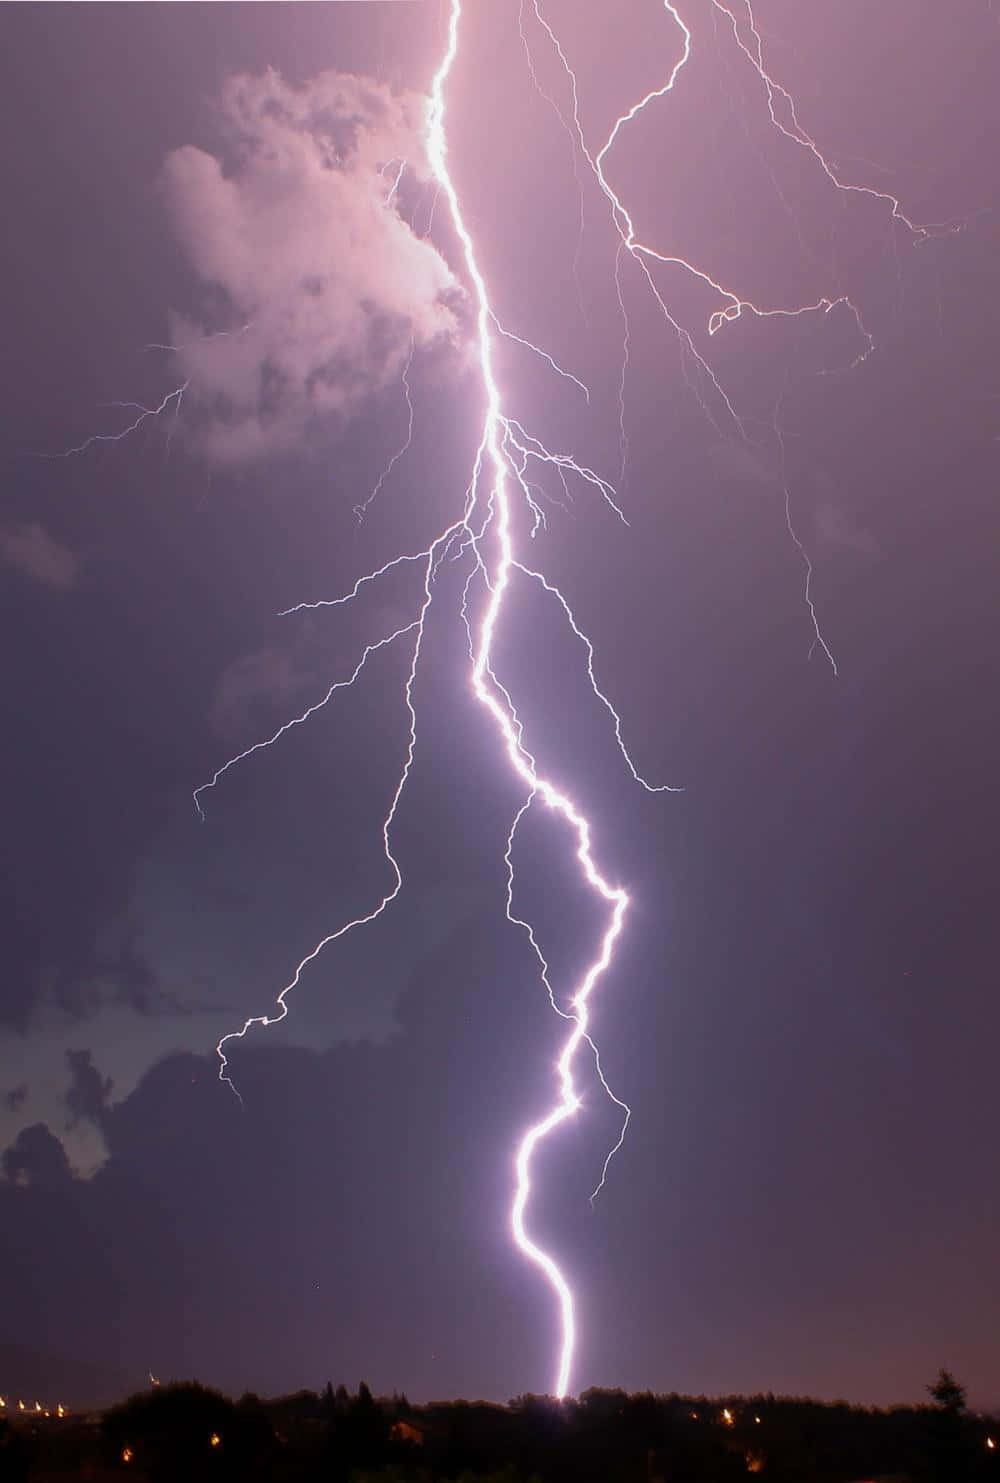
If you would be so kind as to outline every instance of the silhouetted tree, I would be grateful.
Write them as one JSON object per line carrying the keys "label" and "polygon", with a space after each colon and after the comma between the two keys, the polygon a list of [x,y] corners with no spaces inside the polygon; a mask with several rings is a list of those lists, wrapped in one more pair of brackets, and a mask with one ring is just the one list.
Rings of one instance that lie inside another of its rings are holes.
{"label": "silhouetted tree", "polygon": [[327,1436],[330,1473],[333,1483],[350,1478],[358,1468],[367,1470],[380,1467],[387,1461],[390,1449],[390,1419],[383,1407],[374,1399],[367,1384],[361,1381],[356,1397],[350,1398],[344,1386],[338,1386],[337,1392],[323,1395],[327,1419]]}
{"label": "silhouetted tree", "polygon": [[[363,1382],[354,1395],[328,1382],[321,1393],[306,1390],[265,1402],[247,1394],[236,1405],[199,1385],[176,1385],[142,1393],[107,1414],[99,1441],[85,1422],[18,1417],[0,1432],[0,1483],[30,1483],[34,1478],[81,1476],[98,1463],[101,1445],[118,1468],[122,1483],[198,1483],[526,1483],[734,1483],[759,1470],[767,1483],[843,1483],[847,1479],[902,1475],[918,1483],[1000,1483],[1000,1432],[966,1410],[964,1386],[942,1371],[925,1405],[884,1410],[770,1395],[714,1398],[593,1390],[572,1401],[525,1395],[508,1405],[461,1401],[409,1407],[403,1395],[377,1399]],[[411,1422],[409,1440],[390,1435],[395,1419]],[[29,1449],[27,1469],[17,1455],[20,1446]]]}
{"label": "silhouetted tree", "polygon": [[363,1380],[359,1385],[358,1394],[347,1415],[349,1445],[352,1461],[355,1466],[370,1467],[383,1461],[389,1434],[389,1421],[382,1409],[375,1401],[367,1384]]}
{"label": "silhouetted tree", "polygon": [[951,1372],[945,1368],[941,1368],[934,1383],[925,1387],[936,1405],[945,1411],[960,1414],[966,1410],[966,1388],[959,1383]]}
{"label": "silhouetted tree", "polygon": [[933,1483],[963,1483],[971,1477],[974,1464],[973,1441],[966,1419],[966,1391],[949,1370],[942,1368],[933,1384],[926,1387],[934,1403],[929,1419],[928,1444],[926,1452],[926,1473]]}
{"label": "silhouetted tree", "polygon": [[244,1479],[265,1471],[273,1434],[262,1408],[246,1405],[238,1407],[220,1393],[194,1382],[169,1385],[136,1394],[104,1415],[103,1432],[114,1461],[134,1468],[158,1483],[177,1483],[177,1479],[194,1480]]}
{"label": "silhouetted tree", "polygon": [[20,1483],[27,1477],[28,1467],[28,1448],[24,1439],[5,1418],[0,1418],[0,1478],[6,1483]]}

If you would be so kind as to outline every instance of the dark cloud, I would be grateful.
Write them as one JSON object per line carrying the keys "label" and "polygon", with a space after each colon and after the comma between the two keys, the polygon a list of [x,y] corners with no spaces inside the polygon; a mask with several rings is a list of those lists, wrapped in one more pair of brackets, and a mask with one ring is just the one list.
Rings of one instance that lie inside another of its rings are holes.
{"label": "dark cloud", "polygon": [[94,1063],[92,1053],[89,1049],[67,1050],[66,1056],[71,1075],[71,1081],[65,1097],[66,1104],[71,1114],[71,1126],[82,1120],[88,1120],[100,1125],[105,1117],[110,1100],[113,1084],[111,1078],[102,1077]]}
{"label": "dark cloud", "polygon": [[17,1111],[22,1108],[28,1097],[28,1085],[23,1083],[5,1092],[4,1097],[5,1106],[12,1111]]}
{"label": "dark cloud", "polygon": [[0,525],[0,562],[26,576],[39,585],[55,590],[67,590],[75,585],[81,563],[76,554],[53,538],[37,520],[25,523]]}
{"label": "dark cloud", "polygon": [[14,1143],[3,1152],[3,1168],[6,1178],[10,1183],[23,1189],[51,1190],[67,1186],[73,1178],[68,1158],[61,1142],[44,1123],[37,1123],[22,1130]]}

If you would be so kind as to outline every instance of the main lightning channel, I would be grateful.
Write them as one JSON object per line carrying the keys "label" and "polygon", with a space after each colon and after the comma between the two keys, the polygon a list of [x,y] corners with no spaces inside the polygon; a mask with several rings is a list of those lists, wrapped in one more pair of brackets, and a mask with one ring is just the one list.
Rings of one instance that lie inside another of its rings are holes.
{"label": "main lightning channel", "polygon": [[[600,1193],[631,1121],[631,1108],[611,1089],[589,1028],[589,1003],[596,984],[611,963],[629,902],[626,891],[606,880],[593,857],[590,822],[569,797],[538,771],[511,695],[492,668],[494,640],[515,577],[535,583],[559,604],[563,617],[586,653],[586,671],[592,692],[612,720],[617,746],[633,778],[650,794],[678,790],[650,782],[639,772],[624,742],[620,716],[596,680],[593,647],[562,592],[541,572],[518,559],[512,523],[512,493],[516,492],[532,517],[531,538],[546,524],[537,497],[545,492],[528,478],[529,468],[558,478],[568,501],[570,476],[594,490],[618,519],[627,524],[613,484],[570,454],[551,450],[504,407],[494,368],[493,334],[536,354],[589,401],[589,388],[541,347],[506,328],[494,311],[447,163],[444,90],[457,55],[462,0],[452,0],[445,52],[433,81],[427,114],[427,152],[438,195],[446,197],[474,297],[478,369],[485,397],[484,415],[461,515],[422,551],[397,555],[361,577],[341,596],[294,604],[284,614],[350,605],[372,584],[417,563],[424,569],[420,607],[392,632],[368,644],[348,677],[333,683],[322,697],[262,740],[229,759],[192,796],[203,819],[203,801],[233,767],[273,745],[355,683],[376,653],[410,637],[414,646],[403,692],[409,725],[403,763],[381,828],[383,853],[392,876],[371,909],[330,931],[300,960],[269,1013],[253,1016],[218,1041],[219,1077],[240,1097],[229,1071],[228,1049],[258,1026],[270,1027],[287,1017],[289,995],[326,946],[381,917],[402,889],[402,873],[392,847],[392,833],[402,795],[412,770],[417,734],[413,691],[438,572],[445,561],[473,558],[462,592],[461,617],[467,633],[471,689],[496,726],[509,765],[527,792],[509,831],[504,858],[508,873],[506,917],[526,932],[552,1007],[569,1028],[555,1065],[558,1096],[548,1111],[522,1134],[514,1156],[515,1186],[509,1221],[516,1246],[545,1276],[557,1304],[559,1341],[553,1392],[560,1398],[568,1392],[576,1339],[573,1291],[556,1259],[533,1239],[526,1224],[534,1154],[541,1143],[581,1108],[573,1070],[581,1045],[589,1049],[599,1085],[621,1115],[618,1137],[606,1154],[591,1201]],[[563,1004],[557,1003],[546,962],[530,922],[514,913],[512,852],[517,828],[529,806],[537,801],[555,812],[570,829],[583,881],[607,907],[607,921],[594,959]],[[356,513],[362,517],[411,443],[414,423],[407,361],[402,380],[408,415],[407,436]],[[478,577],[484,593],[481,620],[474,623],[472,588]]]}
{"label": "main lightning channel", "polygon": [[493,364],[491,327],[497,323],[447,160],[445,88],[457,55],[462,0],[451,0],[445,53],[432,82],[428,121],[428,153],[432,170],[446,198],[475,296],[479,365],[486,403],[481,447],[492,472],[490,499],[496,553],[491,563],[481,554],[479,537],[474,544],[488,584],[485,609],[472,645],[471,683],[476,698],[494,720],[510,766],[530,793],[563,818],[576,837],[576,856],[587,885],[609,906],[609,917],[598,951],[570,999],[571,1028],[557,1060],[558,1100],[546,1114],[524,1132],[515,1155],[516,1188],[510,1216],[513,1237],[520,1251],[543,1272],[557,1300],[561,1333],[553,1392],[561,1398],[568,1392],[576,1338],[573,1292],[557,1261],[530,1236],[526,1220],[534,1153],[546,1138],[579,1110],[581,1103],[573,1078],[573,1065],[581,1042],[589,1042],[589,1003],[595,984],[610,964],[630,900],[624,889],[610,884],[597,867],[592,852],[590,823],[568,796],[541,774],[523,744],[520,724],[505,690],[496,681],[491,666],[495,638],[516,563],[511,520],[510,477],[523,487],[523,478],[511,467],[509,447],[525,454],[525,445],[513,435],[511,419],[505,415]]}

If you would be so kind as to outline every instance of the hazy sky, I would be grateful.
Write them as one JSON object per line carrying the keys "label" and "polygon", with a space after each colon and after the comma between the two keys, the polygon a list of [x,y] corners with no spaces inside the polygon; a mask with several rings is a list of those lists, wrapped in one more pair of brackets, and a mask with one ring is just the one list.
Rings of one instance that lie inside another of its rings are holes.
{"label": "hazy sky", "polygon": [[[381,921],[332,947],[305,973],[286,1022],[243,1041],[230,1062],[244,1104],[217,1082],[216,1040],[271,1002],[314,941],[377,903],[391,883],[379,831],[406,747],[405,643],[374,656],[356,687],[220,780],[197,817],[191,790],[350,674],[365,646],[411,621],[420,575],[405,567],[344,608],[277,616],[427,542],[460,512],[481,425],[468,282],[420,146],[424,98],[443,44],[443,6],[370,3],[8,5],[0,18],[5,366],[1,532],[5,877],[0,1025],[0,1219],[6,1268],[0,1390],[63,1388],[68,1401],[106,1398],[154,1373],[270,1392],[364,1376],[376,1390],[502,1398],[551,1384],[556,1324],[549,1291],[511,1245],[507,1225],[516,1137],[550,1101],[560,1034],[525,939],[504,920],[506,835],[522,797],[469,690],[460,564],[443,572],[415,688],[419,742],[394,832],[405,888]],[[585,1067],[581,1116],[539,1156],[530,1220],[575,1284],[581,1333],[573,1387],[786,1391],[877,1402],[915,1399],[942,1363],[995,1405],[997,1033],[998,464],[996,87],[1000,22],[986,0],[956,0],[944,14],[897,0],[757,0],[765,61],[839,176],[897,199],[913,233],[883,197],[836,190],[817,160],[772,125],[762,84],[711,0],[682,0],[693,53],[675,88],[624,129],[604,165],[643,238],[763,307],[851,300],[800,318],[744,316],[708,336],[719,293],[674,265],[653,267],[655,287],[739,415],[736,423],[626,257],[619,280],[630,333],[621,435],[622,321],[609,210],[572,140],[567,83],[528,4],[529,72],[514,0],[470,3],[448,102],[452,167],[500,319],[588,384],[590,396],[509,341],[497,353],[509,407],[530,431],[615,483],[626,526],[586,483],[540,476],[547,526],[525,549],[572,601],[640,772],[684,791],[648,796],[630,778],[557,606],[525,582],[498,638],[498,658],[540,760],[589,810],[602,866],[634,899],[618,960],[594,1000],[604,1067],[634,1119],[595,1209],[587,1201],[618,1123]],[[654,0],[544,4],[579,79],[580,123],[591,146],[678,61],[681,32]],[[516,893],[564,990],[588,959],[601,923],[550,820],[530,816],[518,840]],[[356,512],[406,437],[409,390],[414,437],[359,523]],[[126,439],[88,443],[163,405]]]}

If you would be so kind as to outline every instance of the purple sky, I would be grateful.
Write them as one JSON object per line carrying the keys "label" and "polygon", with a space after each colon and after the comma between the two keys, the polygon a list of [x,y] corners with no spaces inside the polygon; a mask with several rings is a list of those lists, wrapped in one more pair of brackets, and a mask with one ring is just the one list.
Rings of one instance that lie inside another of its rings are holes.
{"label": "purple sky", "polygon": [[[3,19],[4,506],[0,514],[6,870],[0,1010],[0,1219],[8,1274],[0,1387],[104,1399],[156,1372],[267,1392],[364,1376],[376,1390],[502,1398],[550,1384],[555,1329],[549,1293],[506,1234],[515,1138],[550,1098],[559,1034],[525,942],[504,920],[504,841],[520,799],[468,685],[458,579],[445,579],[417,689],[419,747],[395,832],[405,889],[384,920],[327,952],[304,979],[286,1023],[241,1044],[231,1060],[244,1107],[216,1081],[215,1041],[269,1004],[304,951],[387,889],[379,828],[405,746],[404,653],[380,654],[353,692],[222,779],[198,821],[190,790],[350,672],[365,644],[407,621],[415,573],[388,580],[354,609],[276,617],[296,602],[337,595],[397,552],[418,550],[460,510],[480,423],[470,310],[455,239],[419,153],[421,105],[442,46],[443,8],[372,3],[7,6]],[[997,915],[997,335],[997,14],[969,0],[916,27],[904,0],[756,4],[767,63],[841,177],[894,195],[912,222],[965,224],[916,239],[881,200],[842,192],[770,123],[761,84],[710,0],[683,0],[693,55],[676,88],[624,131],[606,166],[641,235],[761,305],[850,298],[874,341],[869,355],[851,310],[706,328],[719,296],[676,268],[656,268],[655,285],[742,418],[742,437],[626,259],[620,280],[630,328],[625,476],[619,483],[622,338],[609,210],[527,67],[513,0],[475,0],[449,96],[452,165],[500,319],[586,381],[592,401],[512,344],[497,352],[505,395],[529,428],[616,482],[627,527],[582,483],[529,549],[575,605],[639,770],[685,790],[650,798],[627,775],[571,638],[530,588],[506,618],[498,650],[536,752],[590,812],[602,864],[634,897],[618,963],[594,1002],[608,1078],[633,1105],[633,1126],[594,1211],[586,1200],[617,1124],[590,1080],[581,1117],[540,1157],[532,1220],[574,1281],[581,1336],[573,1384],[915,1400],[942,1363],[984,1404],[1000,1404],[996,1354]],[[579,77],[581,125],[595,146],[630,103],[670,75],[681,35],[658,3],[545,5]],[[559,983],[579,972],[598,924],[557,836],[538,820],[519,842],[517,903],[532,915]],[[414,439],[359,525],[355,513],[407,431],[402,376],[410,351]],[[538,85],[567,109],[569,93],[526,6]],[[183,384],[186,390],[126,440],[41,459],[120,428]],[[787,511],[813,567],[810,595],[835,671],[815,638]],[[382,165],[406,156],[396,211],[385,209]]]}

